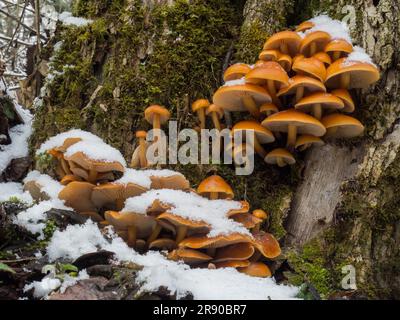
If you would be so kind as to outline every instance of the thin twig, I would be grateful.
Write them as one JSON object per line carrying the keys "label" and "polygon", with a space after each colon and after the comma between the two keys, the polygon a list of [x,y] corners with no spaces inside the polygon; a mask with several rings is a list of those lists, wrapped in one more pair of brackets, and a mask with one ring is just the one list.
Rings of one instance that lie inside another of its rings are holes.
{"label": "thin twig", "polygon": [[[27,46],[31,46],[35,44],[27,42],[17,39],[14,39],[13,41],[21,45]],[[8,41],[12,40],[10,39],[12,38],[5,35],[0,34],[0,39]]]}
{"label": "thin twig", "polygon": [[5,50],[6,51],[8,51],[18,31],[23,19],[25,15],[25,12],[28,2],[25,2],[25,6],[24,6],[17,25],[11,38]]}
{"label": "thin twig", "polygon": [[39,55],[41,51],[41,42],[39,37],[40,33],[41,18],[40,13],[40,2],[39,0],[35,0],[35,22],[36,26],[37,42],[37,47]]}

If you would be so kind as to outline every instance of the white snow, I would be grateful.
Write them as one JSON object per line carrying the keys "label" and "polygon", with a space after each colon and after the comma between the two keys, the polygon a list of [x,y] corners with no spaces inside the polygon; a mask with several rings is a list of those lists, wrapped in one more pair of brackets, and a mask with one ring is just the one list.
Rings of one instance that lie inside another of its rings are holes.
{"label": "white snow", "polygon": [[34,181],[39,185],[41,186],[41,191],[45,193],[52,199],[57,199],[58,197],[59,192],[63,189],[63,185],[48,175],[44,174],[42,174],[38,171],[34,170],[29,173],[23,181],[25,183],[32,181]]}
{"label": "white snow", "polygon": [[308,34],[317,31],[322,31],[326,32],[331,35],[331,39],[341,39],[345,40],[350,43],[352,43],[352,39],[350,35],[349,29],[346,23],[341,21],[332,19],[327,15],[323,14],[315,17],[309,20],[310,22],[314,23],[314,27],[303,32],[297,33],[303,38]]}
{"label": "white snow", "polygon": [[352,54],[351,52],[348,57],[344,59],[343,65],[348,66],[354,63],[359,62],[367,63],[372,65],[376,66],[373,61],[371,57],[367,54],[363,48],[359,46],[354,46]]}
{"label": "white snow", "polygon": [[242,85],[246,84],[245,77],[242,77],[242,78],[234,80],[232,80],[225,82],[224,87],[227,86],[231,86]]}
{"label": "white snow", "polygon": [[63,11],[59,16],[59,20],[65,25],[70,25],[79,27],[81,26],[85,26],[92,23],[93,21],[94,20],[87,19],[80,17],[74,17],[71,12]]}
{"label": "white snow", "polygon": [[137,170],[129,168],[125,170],[125,171],[123,176],[119,179],[112,183],[119,184],[124,184],[133,183],[148,189],[150,189],[152,181],[151,181],[150,177],[154,176],[161,177],[168,177],[178,175],[184,177],[181,173],[176,171],[165,169],[157,170],[153,169],[149,170]]}
{"label": "white snow", "polygon": [[151,206],[154,201],[158,200],[173,207],[168,211],[185,218],[197,221],[203,221],[209,224],[211,229],[208,235],[210,237],[227,234],[235,233],[239,233],[251,236],[251,233],[239,223],[227,217],[227,214],[230,210],[242,208],[240,202],[229,200],[209,200],[194,193],[189,193],[178,190],[163,189],[159,190],[151,190],[138,196],[129,198],[125,201],[125,206],[122,212],[134,212],[142,214],[146,214],[147,209]]}
{"label": "white snow", "polygon": [[103,141],[102,139],[95,135],[89,132],[79,129],[71,129],[71,130],[64,132],[50,138],[40,146],[36,153],[36,154],[40,154],[52,149],[58,147],[62,146],[64,142],[67,138],[80,138],[83,140],[81,141],[97,142],[102,143]]}
{"label": "white snow", "polygon": [[46,296],[53,291],[57,289],[61,286],[61,282],[59,279],[55,278],[46,277],[39,281],[34,281],[31,283],[27,285],[25,285],[23,291],[26,292],[34,288],[33,295],[36,298],[41,298]]}
{"label": "white snow", "polygon": [[68,287],[70,287],[76,284],[78,281],[82,280],[89,279],[89,276],[86,270],[87,269],[84,269],[80,271],[76,277],[73,277],[67,274],[64,278],[62,284],[60,288],[60,293],[64,293]]}
{"label": "white snow", "polygon": [[19,200],[28,204],[32,204],[33,200],[29,192],[25,192],[23,189],[23,185],[19,183],[13,182],[10,182],[6,183],[0,183],[0,202],[7,201],[11,198],[15,198]]}
{"label": "white snow", "polygon": [[[277,285],[273,279],[250,277],[231,268],[213,270],[207,269],[191,269],[188,265],[168,260],[160,253],[151,251],[144,255],[139,254],[128,246],[123,240],[110,232],[112,236],[112,242],[107,241],[103,236],[95,223],[90,220],[83,225],[68,226],[64,232],[56,231],[53,236],[47,250],[50,261],[60,258],[66,258],[73,260],[84,254],[103,249],[113,252],[118,262],[132,262],[142,266],[142,270],[138,272],[137,278],[141,285],[141,292],[155,292],[161,287],[166,287],[172,294],[176,294],[178,299],[182,298],[190,292],[195,299],[217,299],[222,300],[245,299],[294,299],[299,289],[293,286]],[[75,246],[74,238],[78,238],[81,245]]]}
{"label": "white snow", "polygon": [[7,145],[0,145],[0,173],[2,173],[7,167],[11,161],[11,160],[27,156],[28,154],[28,138],[30,137],[32,130],[32,116],[29,111],[24,109],[19,105],[15,103],[15,109],[21,117],[24,123],[13,127],[9,130],[9,134],[11,139],[11,144]]}

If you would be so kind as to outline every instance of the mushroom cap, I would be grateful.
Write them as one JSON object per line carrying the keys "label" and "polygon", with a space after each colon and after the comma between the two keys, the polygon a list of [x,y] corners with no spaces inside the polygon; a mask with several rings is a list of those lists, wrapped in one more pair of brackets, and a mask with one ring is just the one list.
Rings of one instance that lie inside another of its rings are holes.
{"label": "mushroom cap", "polygon": [[295,31],[298,32],[303,32],[314,27],[314,23],[310,21],[306,21],[304,22],[303,22],[296,27]]}
{"label": "mushroom cap", "polygon": [[279,110],[277,106],[272,103],[265,103],[260,106],[260,112],[266,115],[268,112],[275,113],[279,112]]}
{"label": "mushroom cap", "polygon": [[259,59],[265,61],[277,61],[279,57],[282,54],[277,50],[263,50],[259,55]]}
{"label": "mushroom cap", "polygon": [[249,212],[250,206],[250,205],[247,201],[243,200],[240,201],[241,207],[242,208],[236,209],[232,209],[227,213],[227,217],[231,217],[237,214],[245,213]]}
{"label": "mushroom cap", "polygon": [[80,177],[73,175],[66,175],[61,179],[60,183],[65,186],[66,185],[67,185],[71,182],[76,181],[80,181]]}
{"label": "mushroom cap", "polygon": [[285,54],[281,54],[278,59],[278,62],[281,66],[286,72],[290,72],[291,70],[292,63],[292,59],[289,55]]}
{"label": "mushroom cap", "polygon": [[237,63],[230,66],[225,70],[224,75],[223,77],[225,82],[228,81],[240,79],[248,73],[251,69],[251,67],[247,64],[241,63]]}
{"label": "mushroom cap", "polygon": [[142,138],[146,139],[147,135],[147,132],[145,131],[139,130],[141,131],[136,131],[135,135],[137,139],[138,138]]}
{"label": "mushroom cap", "polygon": [[124,166],[119,162],[115,161],[113,162],[108,162],[92,159],[85,155],[83,152],[80,151],[75,153],[68,157],[66,155],[65,160],[69,161],[73,161],[74,163],[78,165],[82,168],[86,170],[95,170],[98,172],[106,172],[113,171],[124,172],[125,170]]}
{"label": "mushroom cap", "polygon": [[213,97],[213,103],[228,111],[247,111],[247,110],[241,98],[248,97],[252,97],[257,105],[267,102],[272,102],[271,97],[267,91],[262,87],[252,84],[241,84],[243,85],[224,86],[219,88],[215,93]]}
{"label": "mushroom cap", "polygon": [[191,235],[196,234],[202,233],[202,234],[206,233],[210,231],[210,227],[208,224],[203,221],[197,221],[186,218],[167,212],[158,215],[156,219],[159,221],[166,221],[171,224],[175,227],[185,226],[186,227],[191,231],[190,233]]}
{"label": "mushroom cap", "polygon": [[299,57],[293,62],[293,66],[292,69],[298,73],[313,77],[317,79],[322,82],[324,82],[326,78],[327,74],[327,71],[323,62],[322,62],[318,59],[314,57],[307,58],[303,58]]}
{"label": "mushroom cap", "polygon": [[210,104],[209,100],[207,99],[199,99],[192,103],[192,111],[195,112],[201,109],[203,109],[207,108]]}
{"label": "mushroom cap", "polygon": [[217,114],[219,119],[223,118],[224,114],[224,113],[223,109],[215,104],[211,104],[206,110],[206,115],[209,115],[214,112]]}
{"label": "mushroom cap", "polygon": [[[272,61],[267,61],[261,65],[251,70],[246,76],[246,82],[259,85],[263,85],[269,80],[274,81],[278,89],[280,89],[289,85],[289,78],[286,71],[282,67],[278,62]],[[264,101],[267,102],[269,101]]]}
{"label": "mushroom cap", "polygon": [[82,139],[78,137],[68,137],[70,138],[66,138],[61,146],[55,148],[55,150],[63,153],[71,146],[81,141],[82,141]]}
{"label": "mushroom cap", "polygon": [[295,159],[291,153],[285,149],[283,148],[277,148],[267,154],[264,160],[266,163],[271,164],[277,164],[277,158],[281,158],[286,164],[291,165],[295,164]]}
{"label": "mushroom cap", "polygon": [[325,85],[330,88],[340,88],[340,82],[341,76],[345,73],[350,73],[350,84],[348,89],[359,88],[365,88],[379,80],[380,76],[378,69],[373,65],[369,63],[364,62],[352,61],[347,61],[345,57],[337,60],[328,67],[327,71],[327,75]]}
{"label": "mushroom cap", "polygon": [[313,57],[319,60],[324,63],[327,68],[332,62],[332,60],[331,58],[327,53],[323,52],[317,52],[317,53],[313,55]]}
{"label": "mushroom cap", "polygon": [[221,235],[213,237],[202,236],[200,237],[189,237],[183,240],[179,243],[179,247],[195,249],[210,248],[215,248],[226,247],[224,246],[240,243],[252,243],[253,239],[246,235],[238,233],[233,233],[228,235]]}
{"label": "mushroom cap", "polygon": [[263,231],[259,231],[259,232],[253,234],[254,239],[253,244],[255,248],[259,250],[264,257],[272,259],[277,257],[281,254],[281,250],[280,246],[278,242],[272,234],[267,233]]}
{"label": "mushroom cap", "polygon": [[313,117],[302,112],[293,109],[282,111],[272,115],[267,118],[263,120],[262,125],[272,131],[287,132],[289,125],[296,125],[298,134],[310,134],[316,136],[323,136],[326,132],[324,125],[319,121]]}
{"label": "mushroom cap", "polygon": [[263,221],[259,218],[251,214],[247,213],[238,213],[240,214],[233,215],[232,218],[235,221],[243,225],[245,228],[250,229],[254,228],[257,225]]}
{"label": "mushroom cap", "polygon": [[176,246],[176,242],[172,239],[168,238],[160,238],[153,241],[149,244],[149,249],[163,250],[167,250],[169,251],[175,249],[177,245]]}
{"label": "mushroom cap", "polygon": [[326,89],[323,83],[315,78],[301,75],[296,75],[289,79],[289,86],[281,89],[277,94],[278,97],[282,96],[295,94],[297,89],[298,88],[303,86],[306,94],[313,92],[326,92]]}
{"label": "mushroom cap", "polygon": [[269,38],[265,43],[263,47],[263,50],[275,49],[279,50],[282,43],[284,43],[287,45],[288,49],[290,55],[293,56],[298,53],[300,45],[302,40],[300,36],[296,32],[288,30],[276,33]]}
{"label": "mushroom cap", "polygon": [[315,31],[313,32],[307,33],[303,40],[301,41],[300,50],[299,48],[300,53],[307,57],[308,56],[310,55],[310,51],[311,45],[313,42],[315,44],[317,49],[316,52],[323,51],[326,45],[330,42],[331,38],[330,34],[326,32],[322,31]]}
{"label": "mushroom cap", "polygon": [[73,167],[69,169],[74,175],[82,179],[87,181],[89,179],[89,175],[88,171],[82,168],[78,167]]}
{"label": "mushroom cap", "polygon": [[352,112],[355,110],[355,105],[353,100],[348,90],[344,89],[334,89],[336,90],[332,90],[331,93],[332,94],[336,96],[342,100],[344,104],[344,108],[340,110],[343,112],[351,113]]}
{"label": "mushroom cap", "polygon": [[209,196],[210,192],[215,192],[219,194],[219,198],[222,199],[233,199],[234,195],[234,193],[230,185],[221,177],[217,175],[211,175],[202,181],[199,185],[197,189],[197,193],[203,196]]}
{"label": "mushroom cap", "polygon": [[150,176],[151,184],[151,189],[164,189],[183,190],[187,190],[190,188],[190,184],[188,180],[181,174],[177,173],[177,174],[165,176],[160,176],[154,175]]}
{"label": "mushroom cap", "polygon": [[199,264],[202,263],[207,262],[212,260],[212,257],[211,257],[206,254],[196,250],[191,249],[179,248],[168,254],[168,259],[175,261],[177,261],[181,260],[185,263],[191,265]]}
{"label": "mushroom cap", "polygon": [[321,92],[317,92],[305,97],[295,104],[295,108],[304,112],[308,112],[312,111],[312,106],[316,104],[320,104],[323,110],[338,110],[343,108],[344,104],[342,100],[334,95],[329,93]]}
{"label": "mushroom cap", "polygon": [[118,230],[127,230],[129,227],[136,226],[137,238],[141,238],[143,239],[149,237],[152,233],[153,230],[156,225],[155,219],[149,216],[142,214],[131,212],[120,213],[115,211],[106,211],[104,214],[105,220],[107,221]]}
{"label": "mushroom cap", "polygon": [[158,114],[160,118],[160,124],[162,124],[166,122],[170,117],[170,111],[163,106],[157,105],[151,105],[145,109],[145,118],[148,123],[153,124],[154,115]]}
{"label": "mushroom cap", "polygon": [[264,210],[260,209],[255,209],[257,210],[253,210],[252,215],[258,218],[263,220],[267,219],[268,215]]}
{"label": "mushroom cap", "polygon": [[[262,144],[271,143],[275,141],[275,138],[271,131],[267,129],[254,120],[245,120],[237,123],[233,126],[232,131],[233,134],[238,131],[253,131],[256,138],[257,138],[258,142]],[[243,134],[242,139],[246,136]]]}
{"label": "mushroom cap", "polygon": [[335,128],[337,132],[329,133],[329,137],[344,138],[350,138],[358,136],[362,134],[364,130],[364,127],[359,120],[356,119],[347,115],[335,113],[336,114],[331,114],[323,117],[321,121],[324,126],[328,129]]}
{"label": "mushroom cap", "polygon": [[213,263],[223,262],[224,261],[245,260],[249,259],[254,253],[255,249],[251,243],[240,243],[236,244],[230,245],[217,249],[215,256],[213,260]]}
{"label": "mushroom cap", "polygon": [[216,268],[241,268],[246,267],[251,263],[247,260],[235,260],[231,261],[226,261],[215,263]]}
{"label": "mushroom cap", "polygon": [[296,149],[304,145],[309,145],[321,146],[325,144],[324,141],[317,137],[310,135],[302,135],[297,138],[295,146]]}
{"label": "mushroom cap", "polygon": [[95,204],[97,208],[109,207],[111,204],[111,208],[115,208],[116,202],[118,200],[122,200],[124,201],[128,198],[132,197],[137,196],[147,191],[147,189],[139,185],[133,183],[123,184],[111,183],[107,183],[94,187],[92,193],[91,198],[93,203]]}
{"label": "mushroom cap", "polygon": [[335,39],[326,44],[326,45],[324,49],[324,52],[328,53],[339,52],[347,54],[351,53],[353,50],[353,46],[345,40],[343,39]]}
{"label": "mushroom cap", "polygon": [[96,211],[96,207],[94,205],[91,200],[91,196],[93,189],[96,186],[90,183],[86,182],[75,181],[70,183],[62,189],[58,195],[58,198],[65,201],[65,205],[72,208],[78,212],[91,212]]}
{"label": "mushroom cap", "polygon": [[272,274],[268,266],[265,264],[261,262],[252,262],[246,267],[238,268],[238,271],[254,277],[263,277],[263,278],[272,276]]}

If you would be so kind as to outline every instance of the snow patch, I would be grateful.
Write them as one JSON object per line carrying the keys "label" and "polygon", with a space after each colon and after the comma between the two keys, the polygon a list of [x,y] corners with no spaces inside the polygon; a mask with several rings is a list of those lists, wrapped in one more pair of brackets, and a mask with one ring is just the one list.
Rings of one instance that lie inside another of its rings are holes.
{"label": "snow patch", "polygon": [[372,59],[365,51],[362,47],[358,46],[354,46],[353,50],[344,61],[342,65],[345,66],[349,66],[353,64],[358,62],[367,63],[372,65],[376,67]]}
{"label": "snow patch", "polygon": [[33,200],[29,192],[25,192],[23,189],[23,185],[19,183],[13,182],[10,182],[6,183],[0,183],[0,202],[2,202],[10,200],[10,198],[15,198],[25,203],[29,204],[29,205],[33,203]]}
{"label": "snow patch", "polygon": [[23,181],[25,184],[31,181],[34,181],[41,186],[41,191],[45,193],[52,199],[57,199],[59,194],[64,187],[63,185],[48,175],[44,174],[42,174],[38,171],[34,170],[29,173]]}
{"label": "snow patch", "polygon": [[60,14],[58,19],[65,25],[81,27],[81,26],[85,26],[92,23],[93,21],[94,20],[87,19],[80,17],[74,17],[71,12],[70,12],[65,11]]}
{"label": "snow patch", "polygon": [[146,214],[147,209],[151,206],[154,201],[158,200],[173,207],[168,211],[173,214],[196,221],[203,221],[207,223],[211,226],[211,230],[208,236],[213,237],[219,235],[225,235],[233,233],[239,233],[251,236],[251,233],[241,224],[227,217],[227,213],[231,210],[240,209],[241,205],[239,202],[231,200],[209,200],[194,193],[189,193],[178,190],[163,189],[159,190],[151,190],[138,196],[129,198],[125,201],[125,206],[122,212],[133,212],[142,214]]}
{"label": "snow patch", "polygon": [[305,31],[304,33],[300,32],[301,37],[304,38],[304,36],[310,33],[317,31],[323,31],[329,34],[332,39],[341,39],[345,40],[349,43],[352,43],[352,39],[350,35],[349,29],[346,23],[341,21],[332,19],[327,15],[323,14],[315,17],[309,20],[310,22],[314,23],[314,27]]}
{"label": "snow patch", "polygon": [[183,177],[182,173],[175,171],[166,169],[158,170],[137,170],[128,168],[125,171],[123,176],[119,179],[112,183],[119,184],[124,184],[133,183],[148,189],[150,189],[152,181],[151,181],[150,177],[154,176],[161,177],[167,177],[174,176],[178,175]]}
{"label": "snow patch", "polygon": [[36,298],[40,298],[48,296],[48,294],[57,289],[61,286],[61,282],[59,279],[55,278],[46,277],[39,281],[34,281],[31,283],[27,285],[25,285],[23,291],[26,292],[34,288],[33,295]]}

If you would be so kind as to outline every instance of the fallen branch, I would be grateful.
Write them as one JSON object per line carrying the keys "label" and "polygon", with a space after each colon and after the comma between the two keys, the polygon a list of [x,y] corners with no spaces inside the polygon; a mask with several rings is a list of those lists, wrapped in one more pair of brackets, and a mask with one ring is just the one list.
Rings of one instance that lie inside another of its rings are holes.
{"label": "fallen branch", "polygon": [[12,39],[12,38],[5,35],[0,34],[0,39],[4,40],[9,41],[11,40],[21,45],[28,46],[32,46],[35,44],[27,42],[17,39],[13,39],[13,40]]}

